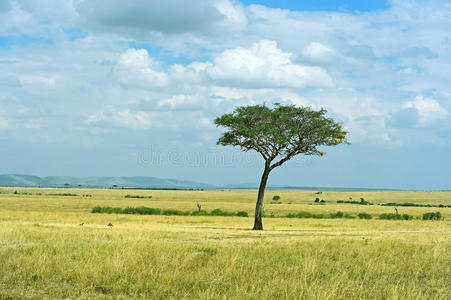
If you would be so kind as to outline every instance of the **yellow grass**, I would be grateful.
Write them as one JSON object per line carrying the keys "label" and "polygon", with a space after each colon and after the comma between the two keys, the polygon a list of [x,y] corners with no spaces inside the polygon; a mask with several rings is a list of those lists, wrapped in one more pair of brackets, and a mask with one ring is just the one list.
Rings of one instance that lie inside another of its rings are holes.
{"label": "yellow grass", "polygon": [[[253,218],[225,217],[193,217],[90,214],[90,209],[95,205],[116,207],[141,206],[195,210],[197,201],[207,210],[218,208],[230,211],[244,210],[253,213],[256,191],[156,191],[0,188],[0,299],[112,299],[181,299],[186,298],[223,299],[451,299],[451,208],[433,208],[399,207],[399,212],[420,216],[423,212],[440,211],[445,217],[445,221],[397,221],[342,219],[308,219],[264,218],[264,232],[251,231]],[[385,212],[395,212],[393,207],[335,204],[336,200],[358,199],[362,197],[374,203],[403,202],[438,204],[451,204],[451,193],[355,192],[329,192],[316,196],[327,201],[327,205],[312,205],[315,191],[304,192],[268,191],[265,209],[277,215],[300,211],[331,213],[339,210],[353,214],[367,212],[375,215]],[[152,199],[124,199],[125,194],[138,195],[153,195]],[[272,195],[281,195],[281,204],[269,204]],[[77,197],[45,195],[54,193],[76,193]],[[14,190],[32,195],[13,195]],[[109,222],[115,225],[111,228],[105,225]],[[88,193],[93,197],[81,197]]]}

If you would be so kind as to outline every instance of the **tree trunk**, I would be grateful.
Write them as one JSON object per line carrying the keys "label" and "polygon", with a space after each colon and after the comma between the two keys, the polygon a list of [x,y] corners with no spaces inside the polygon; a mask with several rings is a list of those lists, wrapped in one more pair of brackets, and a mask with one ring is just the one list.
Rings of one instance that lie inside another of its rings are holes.
{"label": "tree trunk", "polygon": [[263,230],[262,218],[264,194],[270,170],[269,163],[265,161],[265,168],[263,173],[262,176],[259,188],[257,200],[256,204],[255,213],[254,225],[253,230]]}

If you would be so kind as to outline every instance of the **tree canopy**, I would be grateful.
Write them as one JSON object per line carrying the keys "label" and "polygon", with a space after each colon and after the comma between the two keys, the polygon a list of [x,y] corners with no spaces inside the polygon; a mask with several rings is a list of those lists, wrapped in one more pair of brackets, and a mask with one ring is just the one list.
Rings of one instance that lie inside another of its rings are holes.
{"label": "tree canopy", "polygon": [[227,131],[222,134],[217,143],[224,146],[228,145],[239,146],[243,151],[255,150],[266,160],[272,161],[277,158],[281,159],[271,165],[273,169],[286,161],[299,154],[308,155],[325,155],[317,147],[322,146],[334,146],[348,142],[346,138],[347,132],[343,130],[341,124],[337,123],[331,118],[326,117],[327,110],[323,109],[316,111],[308,107],[298,107],[294,105],[281,105],[276,103],[273,109],[264,105],[258,105],[237,107],[232,113],[222,115],[214,120],[217,126],[228,127]]}

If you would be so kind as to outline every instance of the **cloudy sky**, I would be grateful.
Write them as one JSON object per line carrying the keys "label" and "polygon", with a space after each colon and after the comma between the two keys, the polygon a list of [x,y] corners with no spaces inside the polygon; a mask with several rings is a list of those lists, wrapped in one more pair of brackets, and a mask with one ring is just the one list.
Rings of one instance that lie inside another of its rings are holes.
{"label": "cloudy sky", "polygon": [[270,184],[313,186],[403,188],[414,189],[451,189],[451,3],[446,1],[309,1],[167,0],[163,1],[77,0],[0,0],[0,173],[83,176],[128,176],[139,175],[183,179],[218,184],[258,182],[263,163],[258,155],[215,145],[221,130],[213,125],[214,118],[240,105],[278,102],[324,108],[349,131],[350,145],[327,149],[324,157],[299,157],[271,173]]}

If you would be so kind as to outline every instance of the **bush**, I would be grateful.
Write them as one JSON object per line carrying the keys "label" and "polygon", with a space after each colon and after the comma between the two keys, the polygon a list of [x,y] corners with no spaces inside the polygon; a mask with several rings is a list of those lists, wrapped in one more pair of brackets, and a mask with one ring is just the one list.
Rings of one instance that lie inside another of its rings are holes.
{"label": "bush", "polygon": [[443,217],[440,212],[432,212],[428,213],[424,213],[422,217],[423,220],[442,220],[443,218]]}
{"label": "bush", "polygon": [[312,218],[313,216],[313,214],[309,212],[301,211],[302,212],[294,213],[290,213],[285,217],[292,218]]}
{"label": "bush", "polygon": [[331,219],[332,218],[342,218],[344,217],[344,213],[340,211],[337,212],[332,214],[330,214]]}
{"label": "bush", "polygon": [[215,209],[209,213],[211,214],[209,215],[214,216],[227,216],[228,214],[227,212],[223,211],[220,209]]}
{"label": "bush", "polygon": [[405,202],[407,203],[384,203],[379,205],[384,206],[393,206],[412,207],[438,207],[443,208],[450,207],[451,209],[451,205],[447,205],[441,204],[437,205],[427,204],[420,204]]}
{"label": "bush", "polygon": [[367,205],[373,205],[373,203],[364,200],[362,201],[363,197],[362,199],[361,197],[361,201],[344,200],[340,200],[336,201],[336,203],[343,204],[350,204]]}
{"label": "bush", "polygon": [[140,207],[132,207],[120,208],[106,207],[94,206],[91,211],[92,213],[123,214],[128,214],[151,215],[161,215],[190,216],[231,216],[248,217],[248,213],[244,211],[235,212],[231,212],[223,211],[220,209],[216,209],[210,212],[200,210],[196,211],[183,211],[175,209],[167,209],[163,210],[159,208],[151,208],[142,206]]}
{"label": "bush", "polygon": [[321,214],[314,214],[311,216],[315,219],[326,219],[327,217],[327,215]]}
{"label": "bush", "polygon": [[323,204],[327,202],[324,200],[320,200],[320,203],[324,203]]}
{"label": "bush", "polygon": [[175,209],[166,209],[162,211],[162,215],[176,215],[181,216],[185,214],[183,211]]}
{"label": "bush", "polygon": [[98,206],[94,206],[96,207],[92,208],[91,213],[102,213],[102,207]]}
{"label": "bush", "polygon": [[152,208],[141,206],[140,207],[136,207],[135,210],[136,214],[145,215],[160,215],[162,210],[159,208]]}
{"label": "bush", "polygon": [[248,213],[244,211],[238,211],[236,215],[239,217],[248,217]]}
{"label": "bush", "polygon": [[223,211],[220,209],[216,209],[210,212],[211,217],[212,216],[236,216],[237,214],[238,213]]}
{"label": "bush", "polygon": [[122,212],[122,209],[120,208],[112,208],[112,213],[119,214],[123,213]]}
{"label": "bush", "polygon": [[309,212],[302,211],[296,214],[297,219],[298,218],[312,218],[313,216],[313,214]]}
{"label": "bush", "polygon": [[191,214],[191,216],[207,216],[209,215],[207,211],[199,210],[201,211],[197,210],[199,211],[193,211]]}
{"label": "bush", "polygon": [[407,214],[402,214],[388,213],[384,213],[379,216],[379,219],[384,220],[409,220],[413,219],[413,217]]}
{"label": "bush", "polygon": [[136,209],[132,207],[127,207],[123,209],[122,209],[120,213],[125,214],[134,214],[136,213]]}
{"label": "bush", "polygon": [[272,200],[275,201],[281,200],[279,199],[282,198],[278,195],[274,195],[276,196],[273,196]]}
{"label": "bush", "polygon": [[371,215],[367,213],[360,213],[357,215],[359,218],[360,219],[372,219],[372,215]]}
{"label": "bush", "polygon": [[336,213],[327,215],[323,214],[313,214],[309,212],[303,211],[296,213],[290,213],[285,216],[288,218],[310,218],[319,219],[338,218],[356,218],[346,213],[340,212],[340,211]]}
{"label": "bush", "polygon": [[314,202],[317,203],[321,202],[319,201],[321,200],[317,197],[318,198],[315,198]]}
{"label": "bush", "polygon": [[124,198],[131,198],[146,199],[150,199],[153,197],[151,196],[147,196],[131,195],[125,195]]}

